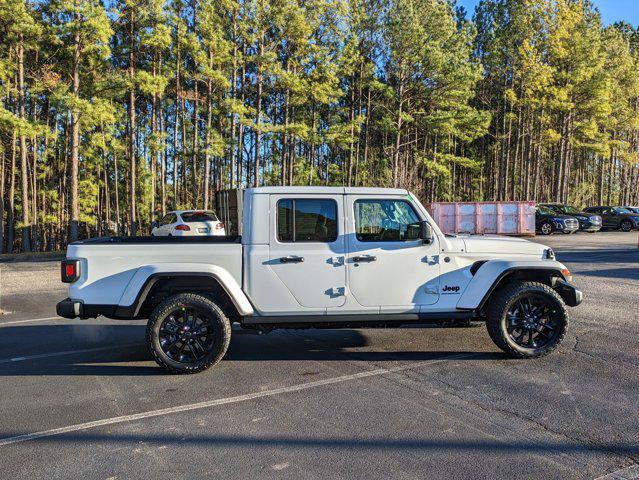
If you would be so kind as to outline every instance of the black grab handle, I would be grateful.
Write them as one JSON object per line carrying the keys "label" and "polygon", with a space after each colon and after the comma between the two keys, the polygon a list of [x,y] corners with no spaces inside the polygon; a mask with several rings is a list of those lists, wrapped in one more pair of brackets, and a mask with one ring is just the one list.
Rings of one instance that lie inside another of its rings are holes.
{"label": "black grab handle", "polygon": [[304,261],[304,257],[294,256],[288,256],[280,258],[280,262],[283,263],[300,263]]}
{"label": "black grab handle", "polygon": [[376,256],[369,255],[366,255],[362,256],[356,256],[352,257],[353,262],[357,263],[364,262],[372,262],[377,260]]}

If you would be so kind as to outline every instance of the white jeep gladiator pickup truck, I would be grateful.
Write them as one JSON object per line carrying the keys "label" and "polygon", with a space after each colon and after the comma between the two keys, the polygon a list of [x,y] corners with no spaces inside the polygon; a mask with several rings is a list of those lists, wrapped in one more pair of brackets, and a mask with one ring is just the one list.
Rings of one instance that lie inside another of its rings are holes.
{"label": "white jeep gladiator pickup truck", "polygon": [[156,361],[171,373],[191,373],[201,371],[221,361],[229,345],[232,323],[266,332],[276,328],[394,327],[411,323],[426,323],[450,319],[484,320],[491,338],[505,353],[518,358],[537,358],[554,350],[565,336],[569,318],[566,307],[579,305],[583,294],[571,284],[570,270],[555,260],[551,248],[517,238],[443,235],[421,203],[406,190],[394,189],[330,187],[267,187],[245,190],[242,237],[106,237],[70,243],[62,268],[62,281],[70,284],[69,297],[57,304],[57,315],[69,318],[89,318],[101,315],[117,319],[148,319],[147,343]]}

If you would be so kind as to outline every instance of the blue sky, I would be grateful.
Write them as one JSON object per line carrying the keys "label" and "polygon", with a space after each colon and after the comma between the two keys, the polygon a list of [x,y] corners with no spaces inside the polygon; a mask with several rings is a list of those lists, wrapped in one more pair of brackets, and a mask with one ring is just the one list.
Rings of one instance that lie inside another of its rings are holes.
{"label": "blue sky", "polygon": [[[639,26],[639,0],[593,0],[593,2],[600,10],[604,24],[610,24],[618,21],[623,20],[635,26]],[[479,0],[457,0],[457,3],[464,6],[468,11],[471,17]]]}

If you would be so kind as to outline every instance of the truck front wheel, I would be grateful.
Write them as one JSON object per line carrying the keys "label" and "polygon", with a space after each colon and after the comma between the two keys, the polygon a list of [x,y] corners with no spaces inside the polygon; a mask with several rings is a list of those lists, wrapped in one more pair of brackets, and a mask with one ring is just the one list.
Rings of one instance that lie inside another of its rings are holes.
{"label": "truck front wheel", "polygon": [[195,373],[205,370],[219,362],[225,354],[229,344],[231,335],[230,322],[220,307],[207,297],[198,294],[184,293],[169,297],[157,306],[149,317],[146,333],[147,344],[156,362],[169,372],[178,374]]}
{"label": "truck front wheel", "polygon": [[565,304],[559,295],[552,288],[542,283],[521,281],[523,282],[513,282],[503,287],[492,296],[486,313],[487,317],[486,322],[489,335],[496,345],[512,357],[519,358],[537,358],[547,355],[557,348],[565,336],[569,323],[569,317]]}

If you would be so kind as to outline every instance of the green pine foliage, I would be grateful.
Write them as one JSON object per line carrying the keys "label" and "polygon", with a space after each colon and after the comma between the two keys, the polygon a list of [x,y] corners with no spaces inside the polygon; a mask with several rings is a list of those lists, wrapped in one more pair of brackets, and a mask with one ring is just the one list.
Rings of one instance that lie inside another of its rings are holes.
{"label": "green pine foliage", "polygon": [[148,233],[151,222],[172,208],[213,208],[216,190],[263,185],[335,185],[403,187],[425,200],[555,200],[583,204],[639,204],[639,31],[625,23],[603,27],[598,12],[588,0],[484,0],[467,16],[450,0],[134,0],[0,0],[0,251],[61,249],[70,239],[99,235]]}

